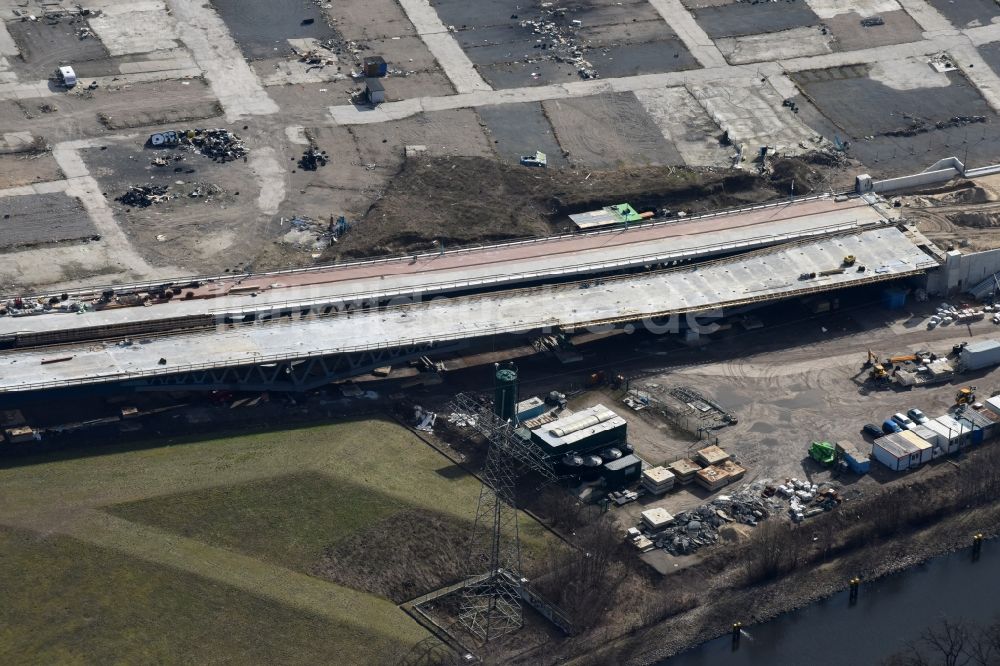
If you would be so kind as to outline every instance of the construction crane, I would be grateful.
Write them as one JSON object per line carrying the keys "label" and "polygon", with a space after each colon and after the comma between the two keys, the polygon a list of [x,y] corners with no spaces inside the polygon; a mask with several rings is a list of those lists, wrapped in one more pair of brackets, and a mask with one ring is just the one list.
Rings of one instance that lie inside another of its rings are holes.
{"label": "construction crane", "polygon": [[957,405],[964,405],[973,403],[976,399],[975,391],[977,387],[973,386],[966,386],[968,387],[963,387],[958,390],[955,401]]}

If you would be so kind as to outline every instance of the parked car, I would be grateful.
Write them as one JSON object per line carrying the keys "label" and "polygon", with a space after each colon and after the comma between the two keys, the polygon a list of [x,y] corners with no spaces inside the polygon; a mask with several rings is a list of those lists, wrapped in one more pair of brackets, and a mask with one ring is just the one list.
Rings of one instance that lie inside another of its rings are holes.
{"label": "parked car", "polygon": [[920,410],[916,408],[908,410],[907,414],[911,420],[917,424],[923,424],[928,422],[929,418]]}
{"label": "parked car", "polygon": [[892,420],[894,421],[903,429],[909,430],[916,425],[913,420],[906,415],[902,413],[897,413],[892,416]]}
{"label": "parked car", "polygon": [[895,422],[904,430],[908,430],[915,427],[916,423],[910,417],[905,414],[900,412],[893,415],[891,419]]}
{"label": "parked car", "polygon": [[902,428],[896,422],[891,419],[888,419],[882,423],[882,430],[884,434],[888,434],[901,432]]}
{"label": "parked car", "polygon": [[882,429],[877,425],[869,423],[865,425],[862,429],[863,434],[867,435],[872,438],[877,438],[881,437],[884,433]]}

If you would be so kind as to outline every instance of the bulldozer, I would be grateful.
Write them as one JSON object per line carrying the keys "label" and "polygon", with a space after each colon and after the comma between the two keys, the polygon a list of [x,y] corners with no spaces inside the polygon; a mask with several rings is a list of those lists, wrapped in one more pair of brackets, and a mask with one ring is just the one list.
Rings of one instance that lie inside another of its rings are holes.
{"label": "bulldozer", "polygon": [[965,405],[974,403],[976,399],[975,390],[976,392],[976,386],[966,386],[968,387],[963,387],[958,390],[955,401],[957,405]]}

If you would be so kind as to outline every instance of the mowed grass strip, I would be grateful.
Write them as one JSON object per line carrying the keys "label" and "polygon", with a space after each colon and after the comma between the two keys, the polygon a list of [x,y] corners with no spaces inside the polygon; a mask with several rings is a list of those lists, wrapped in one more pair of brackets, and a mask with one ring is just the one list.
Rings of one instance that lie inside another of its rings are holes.
{"label": "mowed grass strip", "polygon": [[248,554],[294,570],[310,573],[320,559],[325,549],[369,526],[409,508],[405,503],[369,488],[314,472],[302,472],[294,474],[204,489],[192,492],[158,497],[107,507],[107,511],[123,519],[149,525],[209,544]]}
{"label": "mowed grass strip", "polygon": [[316,615],[201,577],[62,536],[46,536],[0,526],[0,663],[275,663],[290,664],[343,663],[395,663],[406,649],[383,635]]}

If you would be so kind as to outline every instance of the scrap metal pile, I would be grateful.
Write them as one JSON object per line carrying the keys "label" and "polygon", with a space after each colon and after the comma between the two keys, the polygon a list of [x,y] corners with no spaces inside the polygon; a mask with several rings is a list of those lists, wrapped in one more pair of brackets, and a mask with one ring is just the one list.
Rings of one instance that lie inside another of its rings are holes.
{"label": "scrap metal pile", "polygon": [[143,208],[165,201],[171,198],[168,192],[168,186],[154,185],[144,185],[140,186],[130,186],[126,192],[115,199],[117,201],[128,206]]}

